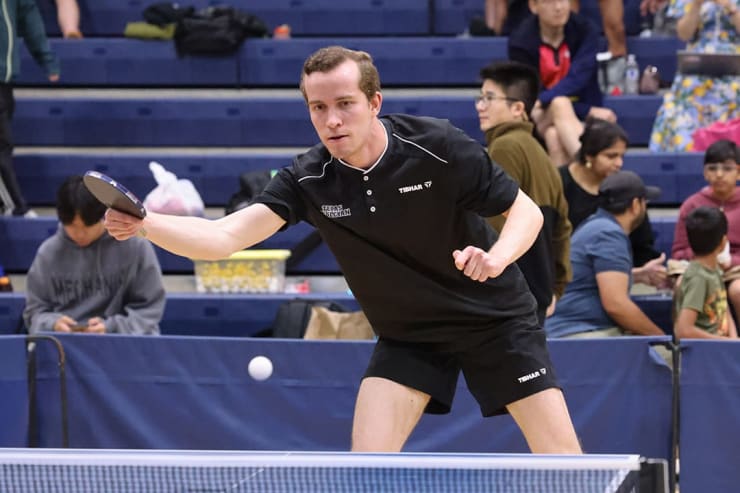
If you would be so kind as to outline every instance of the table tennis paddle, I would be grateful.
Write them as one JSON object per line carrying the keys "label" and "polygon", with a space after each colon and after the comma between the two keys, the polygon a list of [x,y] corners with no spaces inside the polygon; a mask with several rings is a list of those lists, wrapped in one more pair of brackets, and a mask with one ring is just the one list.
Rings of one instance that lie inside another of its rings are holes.
{"label": "table tennis paddle", "polygon": [[87,171],[83,177],[83,181],[88,190],[101,202],[109,208],[143,219],[146,215],[146,210],[142,202],[131,192],[121,184],[104,174],[94,171]]}

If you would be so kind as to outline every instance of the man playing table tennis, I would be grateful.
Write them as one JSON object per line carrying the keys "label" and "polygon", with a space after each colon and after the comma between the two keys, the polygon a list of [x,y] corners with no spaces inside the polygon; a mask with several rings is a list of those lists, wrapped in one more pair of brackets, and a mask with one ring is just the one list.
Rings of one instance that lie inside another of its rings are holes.
{"label": "man playing table tennis", "polygon": [[[563,396],[555,378],[542,330],[537,324],[534,299],[514,261],[531,246],[543,222],[539,209],[489,157],[483,147],[444,120],[403,115],[379,116],[382,100],[378,73],[369,54],[336,46],[320,49],[305,61],[300,85],[321,143],[295,158],[292,165],[281,170],[251,206],[217,220],[148,214],[143,220],[109,209],[104,223],[110,234],[121,241],[143,233],[154,243],[177,254],[198,259],[219,259],[262,241],[284,227],[304,220],[315,226],[336,257],[351,288],[379,337],[358,394],[352,434],[352,451],[400,451],[423,412],[444,413],[450,410],[460,370],[485,417],[509,411],[520,427],[533,453],[580,453],[580,448]],[[483,217],[504,213],[508,219],[498,239]]]}

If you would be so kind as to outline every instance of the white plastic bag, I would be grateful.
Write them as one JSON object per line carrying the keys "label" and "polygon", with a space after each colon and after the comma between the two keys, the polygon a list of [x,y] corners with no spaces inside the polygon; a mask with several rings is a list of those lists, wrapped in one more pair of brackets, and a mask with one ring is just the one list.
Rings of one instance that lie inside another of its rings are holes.
{"label": "white plastic bag", "polygon": [[199,216],[204,216],[204,204],[198,192],[191,181],[186,179],[178,179],[173,173],[168,171],[159,163],[152,161],[149,166],[158,185],[147,195],[144,201],[145,208],[150,211],[174,215]]}

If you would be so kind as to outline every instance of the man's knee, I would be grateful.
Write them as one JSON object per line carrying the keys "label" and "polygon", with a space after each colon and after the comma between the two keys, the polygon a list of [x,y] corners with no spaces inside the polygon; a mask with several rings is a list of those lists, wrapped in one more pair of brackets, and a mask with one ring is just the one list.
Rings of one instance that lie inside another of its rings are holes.
{"label": "man's knee", "polygon": [[733,303],[734,304],[738,301],[740,301],[740,279],[737,279],[730,282],[727,287],[727,294]]}
{"label": "man's knee", "polygon": [[352,451],[359,452],[399,452],[416,425],[430,399],[429,395],[384,378],[370,377],[362,381],[358,395],[355,410],[352,434]]}
{"label": "man's knee", "polygon": [[558,96],[553,99],[550,104],[548,110],[552,116],[553,119],[561,118],[570,114],[574,114],[574,111],[572,102],[568,97],[564,96]]}

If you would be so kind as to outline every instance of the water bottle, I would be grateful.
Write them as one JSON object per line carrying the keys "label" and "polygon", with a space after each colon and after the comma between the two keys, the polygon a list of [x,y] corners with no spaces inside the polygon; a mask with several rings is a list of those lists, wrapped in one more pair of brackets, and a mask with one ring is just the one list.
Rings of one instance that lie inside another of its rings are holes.
{"label": "water bottle", "polygon": [[629,54],[625,69],[624,84],[625,94],[639,94],[639,82],[640,74],[639,67],[634,54]]}

